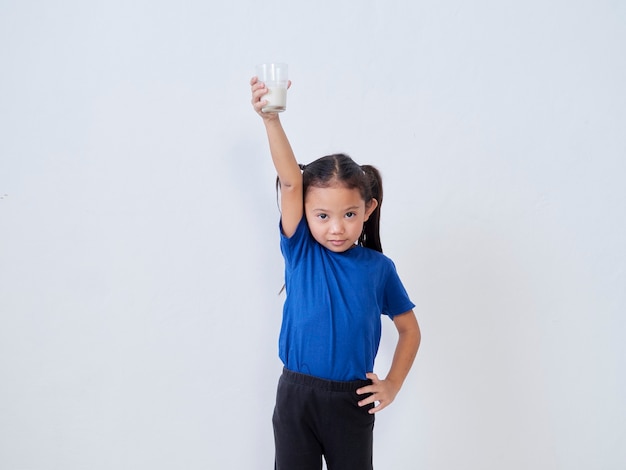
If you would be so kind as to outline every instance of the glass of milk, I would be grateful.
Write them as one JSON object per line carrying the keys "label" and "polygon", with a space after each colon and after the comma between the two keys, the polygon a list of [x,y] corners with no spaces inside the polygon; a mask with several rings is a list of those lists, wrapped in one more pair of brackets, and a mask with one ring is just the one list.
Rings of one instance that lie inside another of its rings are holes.
{"label": "glass of milk", "polygon": [[269,63],[256,65],[256,73],[259,80],[265,83],[268,91],[263,97],[268,103],[262,108],[262,112],[268,112],[273,113],[285,111],[286,107],[287,90],[288,86],[288,65],[283,63]]}

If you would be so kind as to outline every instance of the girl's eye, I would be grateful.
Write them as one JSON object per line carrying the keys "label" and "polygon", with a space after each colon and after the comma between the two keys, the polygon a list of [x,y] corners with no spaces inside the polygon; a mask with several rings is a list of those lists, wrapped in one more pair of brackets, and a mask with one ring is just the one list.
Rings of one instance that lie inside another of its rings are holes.
{"label": "girl's eye", "polygon": [[328,216],[325,214],[319,214],[318,216],[321,220],[325,220]]}
{"label": "girl's eye", "polygon": [[349,218],[351,218],[355,216],[356,214],[353,212],[348,212],[347,214],[346,212],[346,217]]}

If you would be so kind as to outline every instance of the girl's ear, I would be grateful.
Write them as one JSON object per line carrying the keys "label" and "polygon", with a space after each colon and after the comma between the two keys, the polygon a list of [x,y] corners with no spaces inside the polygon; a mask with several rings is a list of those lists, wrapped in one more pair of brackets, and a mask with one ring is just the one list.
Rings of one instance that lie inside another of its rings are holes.
{"label": "girl's ear", "polygon": [[370,216],[378,206],[378,201],[374,198],[372,198],[366,205],[365,216],[364,221],[368,220]]}

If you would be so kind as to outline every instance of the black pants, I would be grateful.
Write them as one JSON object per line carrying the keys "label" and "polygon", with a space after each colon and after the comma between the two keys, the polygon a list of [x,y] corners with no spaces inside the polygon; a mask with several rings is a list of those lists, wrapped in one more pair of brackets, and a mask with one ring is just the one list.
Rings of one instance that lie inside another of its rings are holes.
{"label": "black pants", "polygon": [[273,418],[276,453],[275,470],[321,470],[323,454],[328,470],[365,470],[372,469],[372,458],[374,415],[367,412],[372,406],[359,407],[357,403],[368,395],[356,395],[356,389],[370,384],[370,380],[363,380],[347,382],[335,382],[293,372],[285,369],[278,383],[277,398]]}

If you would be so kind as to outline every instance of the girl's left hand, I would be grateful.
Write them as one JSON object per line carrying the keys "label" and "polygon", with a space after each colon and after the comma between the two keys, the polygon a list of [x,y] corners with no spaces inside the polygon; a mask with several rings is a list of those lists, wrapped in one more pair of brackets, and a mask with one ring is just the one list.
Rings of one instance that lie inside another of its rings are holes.
{"label": "girl's left hand", "polygon": [[366,377],[372,381],[372,384],[361,388],[355,392],[359,395],[371,393],[371,395],[357,403],[360,407],[377,402],[379,403],[373,408],[368,411],[371,414],[377,413],[392,403],[399,391],[400,387],[388,380],[380,380],[376,374],[367,372]]}

